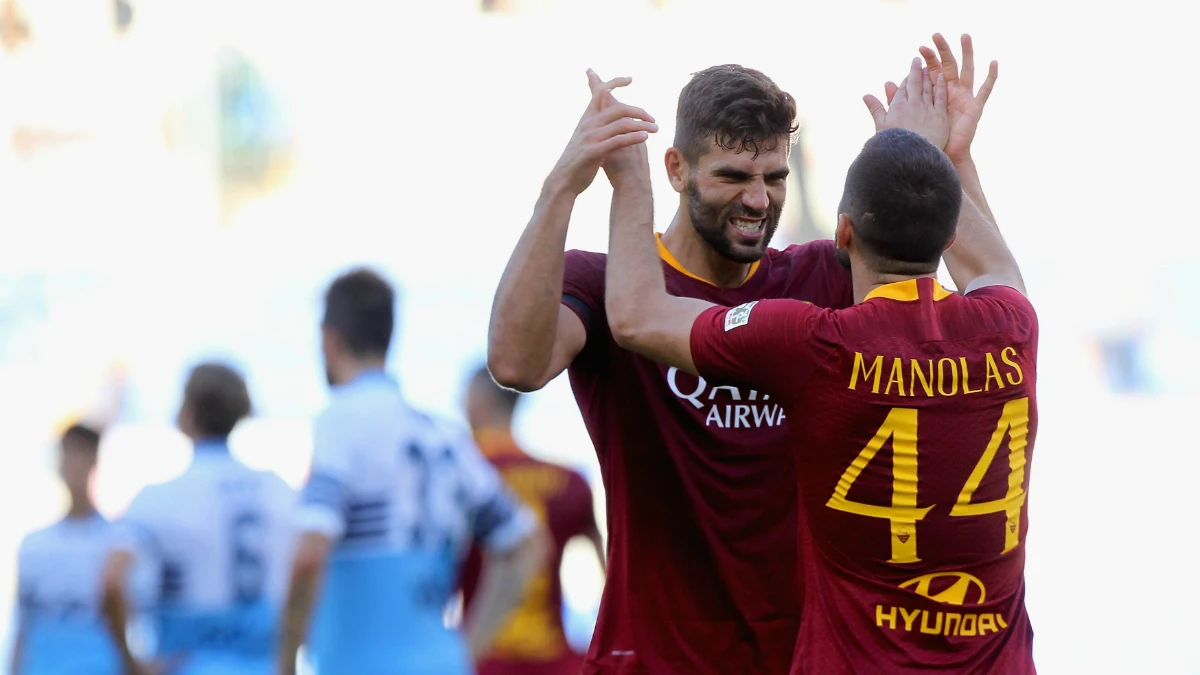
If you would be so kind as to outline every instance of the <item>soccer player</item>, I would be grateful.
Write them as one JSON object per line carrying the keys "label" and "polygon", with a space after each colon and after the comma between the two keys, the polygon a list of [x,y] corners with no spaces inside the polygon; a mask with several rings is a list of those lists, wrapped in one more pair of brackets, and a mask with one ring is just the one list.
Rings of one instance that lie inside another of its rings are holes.
{"label": "soccer player", "polygon": [[[805,603],[792,672],[806,674],[1033,673],[1032,633],[1024,605],[1025,499],[1037,420],[1035,389],[1038,323],[1016,263],[993,221],[966,196],[952,160],[941,151],[973,136],[978,117],[964,114],[968,97],[979,113],[983,102],[970,94],[971,55],[965,49],[962,100],[956,114],[947,114],[947,82],[958,74],[940,62],[935,86],[922,74],[918,58],[887,110],[870,105],[879,130],[849,168],[836,231],[837,248],[852,268],[856,305],[835,311],[796,301],[770,299],[729,307],[669,294],[656,257],[646,156],[635,149],[613,155],[606,166],[615,190],[608,274],[607,318],[619,344],[677,368],[771,394],[788,412],[812,553],[808,557]],[[943,289],[934,278],[943,252],[961,295]],[[943,129],[927,138],[897,126],[933,130],[940,119]],[[985,99],[995,75],[995,64],[979,98]]]}
{"label": "soccer player", "polygon": [[[337,278],[326,291],[322,343],[327,378],[333,389],[332,403],[315,421],[313,464],[302,498],[300,525],[303,532],[293,564],[282,639],[283,673],[295,673],[297,651],[306,638],[315,603],[314,636],[308,649],[320,673],[465,675],[488,646],[505,614],[516,604],[525,585],[541,564],[545,546],[534,516],[516,503],[466,434],[452,430],[407,405],[396,382],[384,372],[394,321],[394,293],[388,282],[369,270],[357,269]],[[481,543],[488,555],[477,597],[464,622],[464,636],[445,627],[444,612],[455,589],[462,559],[472,541]]]}
{"label": "soccer player", "polygon": [[[294,544],[293,521],[296,498],[293,490],[275,473],[251,469],[232,457],[226,440],[238,422],[251,412],[251,402],[243,376],[223,364],[203,363],[189,373],[177,421],[179,429],[194,442],[194,458],[183,474],[165,483],[148,486],[137,495],[118,524],[122,534],[105,572],[105,612],[129,672],[158,672],[169,665],[172,672],[188,675],[221,674],[270,675],[275,666],[275,639],[289,558]],[[137,663],[125,634],[130,610],[141,591],[129,581],[135,560],[149,562],[159,581],[159,591],[150,603],[157,628],[155,659],[149,663]]]}
{"label": "soccer player", "polygon": [[56,524],[27,536],[20,546],[18,557],[18,599],[17,632],[11,671],[15,675],[48,675],[74,673],[117,675],[121,669],[121,660],[101,615],[101,580],[105,561],[113,541],[112,527],[96,510],[90,494],[89,483],[97,462],[100,434],[87,426],[75,423],[63,433],[60,444],[59,473],[71,499],[67,515]]}
{"label": "soccer player", "polygon": [[[560,161],[547,178],[533,216],[512,255],[495,296],[489,335],[488,365],[499,384],[524,391],[538,389],[565,369],[599,458],[607,499],[609,565],[601,607],[584,673],[716,674],[777,675],[788,668],[799,621],[800,599],[797,552],[798,514],[794,463],[787,446],[787,418],[777,398],[721,379],[703,378],[646,359],[614,343],[605,309],[605,255],[562,249],[575,198],[589,186],[606,154],[642,141],[658,128],[646,111],[610,100],[612,89],[630,83],[629,77],[602,83],[589,71],[594,94]],[[721,65],[696,73],[679,95],[674,143],[665,156],[666,171],[679,200],[677,215],[655,244],[670,293],[730,306],[765,298],[793,298],[825,307],[848,307],[852,301],[850,274],[837,261],[832,242],[824,241],[779,250],[768,248],[784,203],[790,143],[797,126],[795,100],[761,72],[737,65]]]}
{"label": "soccer player", "polygon": [[[595,520],[592,492],[586,480],[577,472],[529,457],[513,440],[511,424],[521,393],[498,386],[484,366],[471,376],[466,395],[465,410],[477,444],[516,495],[536,514],[551,537],[551,553],[526,590],[520,605],[507,616],[490,652],[478,665],[479,675],[579,675],[583,657],[572,650],[566,639],[562,617],[562,587],[559,574],[565,545],[571,538],[582,536],[590,541],[602,565],[605,557],[601,536]],[[470,610],[477,592],[482,558],[476,548],[468,558],[463,575],[465,607]]]}

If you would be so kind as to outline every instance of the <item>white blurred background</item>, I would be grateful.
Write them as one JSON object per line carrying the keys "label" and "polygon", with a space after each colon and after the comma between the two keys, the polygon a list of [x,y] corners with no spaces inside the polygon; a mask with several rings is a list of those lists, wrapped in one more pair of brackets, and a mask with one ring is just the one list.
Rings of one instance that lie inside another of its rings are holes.
{"label": "white blurred background", "polygon": [[[456,418],[464,376],[483,356],[491,294],[540,188],[588,99],[584,69],[636,78],[620,97],[650,110],[663,128],[649,143],[656,158],[670,145],[676,96],[693,71],[731,61],[762,69],[796,97],[804,126],[779,245],[829,236],[846,167],[873,129],[860,97],[899,77],[933,32],[972,33],[980,60],[1000,60],[1000,77],[974,147],[986,193],[1023,269],[1042,322],[1040,373],[1041,430],[1033,463],[1027,577],[1039,673],[1200,673],[1200,586],[1194,582],[1194,477],[1200,474],[1195,415],[1200,362],[1200,306],[1186,286],[1200,271],[1198,220],[1187,199],[1199,177],[1194,55],[1185,5],[1163,0],[1108,5],[1050,1],[808,0],[472,0],[293,2],[278,0],[0,0],[0,510],[0,605],[11,606],[17,543],[25,532],[57,520],[66,504],[54,474],[54,436],[64,422],[110,401],[115,381],[125,382],[118,420],[105,441],[96,489],[102,511],[116,517],[140,487],[182,471],[190,453],[171,425],[186,368],[201,357],[228,357],[247,372],[258,413],[234,438],[235,453],[300,484],[310,454],[308,422],[327,397],[316,340],[321,288],[338,272],[357,262],[380,266],[402,289],[403,309],[392,365],[413,403]],[[519,438],[534,454],[579,468],[593,481],[603,523],[598,467],[564,377],[528,399],[519,421]],[[575,638],[585,644],[602,583],[593,558],[572,550],[564,573]],[[600,178],[575,208],[569,247],[605,250],[609,193]],[[670,220],[677,202],[660,172],[656,189],[660,229]]]}

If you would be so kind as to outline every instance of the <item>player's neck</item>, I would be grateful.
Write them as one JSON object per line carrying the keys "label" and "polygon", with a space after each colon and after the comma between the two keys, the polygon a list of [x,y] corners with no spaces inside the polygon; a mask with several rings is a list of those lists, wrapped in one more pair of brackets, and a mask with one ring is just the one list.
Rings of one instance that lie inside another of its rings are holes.
{"label": "player's neck", "polygon": [[751,269],[751,264],[733,261],[721,255],[700,237],[693,226],[685,209],[679,209],[667,230],[662,234],[662,243],[680,265],[691,274],[721,288],[734,288],[744,283]]}
{"label": "player's neck", "polygon": [[852,271],[852,278],[855,304],[860,303],[877,288],[887,285],[914,279],[927,278],[936,279],[936,273],[917,275],[903,275],[879,273],[856,267]]}
{"label": "player's neck", "polygon": [[351,382],[363,375],[368,373],[384,371],[386,367],[386,357],[372,357],[370,358],[361,358],[347,361],[342,368],[341,377],[341,381],[345,383]]}
{"label": "player's neck", "polygon": [[85,494],[72,494],[70,506],[66,515],[67,519],[80,519],[89,517],[96,513],[96,508],[89,495]]}

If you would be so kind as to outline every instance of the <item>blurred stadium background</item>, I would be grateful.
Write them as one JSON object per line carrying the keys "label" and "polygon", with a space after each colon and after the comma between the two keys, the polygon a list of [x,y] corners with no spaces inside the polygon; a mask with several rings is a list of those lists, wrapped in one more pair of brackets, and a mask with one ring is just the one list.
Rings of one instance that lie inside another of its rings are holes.
{"label": "blurred stadium background", "polygon": [[[200,357],[226,357],[247,371],[257,412],[233,439],[236,454],[299,485],[308,467],[310,417],[326,400],[317,329],[320,288],[337,272],[354,263],[376,264],[402,286],[402,317],[392,365],[413,403],[456,418],[466,370],[483,357],[491,293],[540,188],[587,100],[585,68],[636,79],[621,97],[649,109],[663,126],[650,152],[659,158],[672,138],[675,98],[692,71],[734,61],[763,70],[796,96],[804,125],[780,245],[830,235],[845,169],[872,129],[860,96],[902,76],[907,62],[934,32],[972,32],[980,58],[1001,60],[1001,76],[974,150],[992,206],[1024,269],[1042,324],[1039,437],[1028,542],[1028,597],[1040,673],[1200,673],[1200,585],[1194,584],[1193,478],[1200,470],[1194,421],[1200,364],[1200,302],[1186,288],[1200,270],[1195,217],[1184,199],[1197,182],[1194,65],[1180,5],[1164,0],[1112,4],[898,0],[507,0],[287,2],[283,0],[0,0],[0,510],[0,605],[12,606],[16,546],[24,533],[58,519],[66,501],[54,474],[53,435],[74,415],[117,415],[105,443],[95,491],[104,513],[116,517],[140,487],[181,471],[190,452],[172,425],[185,368]],[[564,377],[528,399],[518,424],[519,437],[535,454],[579,468],[593,481],[603,524],[598,467]],[[575,639],[586,645],[601,587],[600,570],[586,552],[574,550],[563,570]],[[569,247],[605,250],[609,193],[600,178],[575,208]],[[661,174],[657,216],[664,228],[676,204]]]}

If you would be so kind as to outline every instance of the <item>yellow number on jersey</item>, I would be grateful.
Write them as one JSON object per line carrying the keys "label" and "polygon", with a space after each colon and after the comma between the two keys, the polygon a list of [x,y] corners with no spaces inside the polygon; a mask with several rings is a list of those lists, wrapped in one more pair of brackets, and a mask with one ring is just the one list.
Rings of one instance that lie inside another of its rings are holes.
{"label": "yellow number on jersey", "polygon": [[[862,450],[842,475],[827,506],[842,511],[871,517],[888,519],[891,524],[891,537],[892,555],[890,563],[919,562],[916,551],[916,522],[922,519],[933,506],[917,509],[917,410],[909,408],[893,408],[873,438]],[[893,480],[892,505],[888,507],[850,501],[847,496],[854,482],[890,437],[893,442]]]}
{"label": "yellow number on jersey", "polygon": [[[876,433],[841,476],[827,506],[845,512],[889,520],[891,525],[891,563],[918,563],[916,525],[935,505],[917,508],[918,482],[918,410],[910,408],[893,408]],[[1026,438],[1028,430],[1028,397],[1006,402],[999,421],[985,452],[967,480],[951,512],[950,516],[974,516],[1002,512],[1006,513],[1004,554],[1016,547],[1018,540],[1020,511],[1025,502],[1024,479]],[[891,506],[882,506],[850,501],[847,496],[853,484],[889,438],[893,447],[893,485]],[[1006,434],[1010,436],[1009,487],[1005,498],[976,504],[971,504],[971,499],[993,461]]]}
{"label": "yellow number on jersey", "polygon": [[[974,516],[1002,512],[1006,513],[1005,534],[1005,544],[1002,553],[1007,553],[1017,547],[1020,524],[1020,512],[1026,498],[1023,486],[1026,462],[1025,452],[1029,422],[1028,397],[1010,401],[1005,405],[999,422],[983,455],[970,475],[951,511],[950,516]],[[972,497],[992,463],[1006,433],[1010,436],[1009,474],[1008,489],[1004,498],[972,504]]]}

